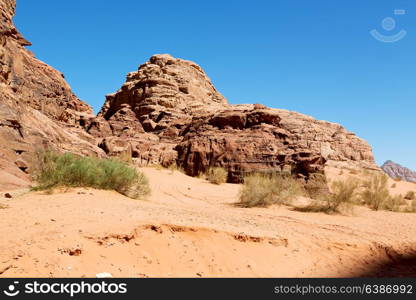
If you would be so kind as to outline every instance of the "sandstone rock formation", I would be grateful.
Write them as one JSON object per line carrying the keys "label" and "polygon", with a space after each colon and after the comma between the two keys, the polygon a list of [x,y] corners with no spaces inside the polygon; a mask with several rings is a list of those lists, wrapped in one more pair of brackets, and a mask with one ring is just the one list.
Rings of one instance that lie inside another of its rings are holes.
{"label": "sandstone rock formation", "polygon": [[370,146],[340,125],[314,119],[298,113],[268,108],[260,104],[248,105],[231,105],[215,88],[201,67],[194,63],[165,54],[153,56],[135,72],[129,73],[125,84],[115,93],[107,96],[106,101],[99,114],[94,116],[90,107],[74,95],[61,73],[38,60],[24,47],[30,45],[14,27],[12,20],[15,10],[15,0],[0,0],[1,15],[0,28],[0,188],[28,185],[32,154],[39,148],[50,148],[87,155],[110,156],[129,155],[138,166],[157,164],[165,166],[176,164],[194,176],[212,167],[220,166],[228,169],[230,182],[240,182],[245,174],[256,171],[268,172],[287,170],[306,180],[311,173],[321,172],[327,163],[370,168],[376,168]]}
{"label": "sandstone rock formation", "polygon": [[416,182],[416,172],[411,170],[396,163],[390,160],[387,160],[381,167],[382,170],[392,178],[395,179],[400,179],[404,181],[412,182]]}
{"label": "sandstone rock formation", "polygon": [[29,184],[30,180],[28,173],[34,151],[45,147],[71,151],[82,154],[104,155],[103,151],[95,145],[95,139],[86,133],[82,127],[84,120],[92,118],[92,109],[74,95],[60,72],[36,59],[32,53],[24,47],[31,44],[23,38],[14,26],[12,20],[15,12],[16,0],[0,0],[1,15],[0,20],[0,188],[25,186]]}
{"label": "sandstone rock formation", "polygon": [[227,168],[230,182],[240,182],[244,174],[255,171],[267,172],[288,169],[306,179],[310,173],[321,172],[326,163],[330,162],[376,169],[370,145],[346,130],[340,125],[314,119],[298,113],[268,108],[260,104],[250,105],[230,105],[214,87],[202,69],[194,63],[163,54],[153,56],[135,72],[128,74],[126,83],[116,93],[107,96],[107,100],[97,118],[90,121],[88,132],[102,139],[101,146],[109,155],[118,155],[124,152],[130,153],[138,165],[155,164],[167,165],[176,163],[190,175],[195,176],[211,167],[218,166]]}

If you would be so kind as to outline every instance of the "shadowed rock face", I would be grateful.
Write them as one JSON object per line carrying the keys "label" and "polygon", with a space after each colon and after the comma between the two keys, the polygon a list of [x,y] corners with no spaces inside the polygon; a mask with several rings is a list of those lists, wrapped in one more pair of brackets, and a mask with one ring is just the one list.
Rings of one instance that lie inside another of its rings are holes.
{"label": "shadowed rock face", "polygon": [[184,168],[189,175],[195,176],[213,166],[225,167],[229,172],[229,182],[240,182],[244,174],[256,171],[268,172],[273,171],[290,170],[301,177],[308,177],[310,173],[321,172],[326,163],[371,168],[377,168],[374,162],[371,148],[367,143],[337,124],[317,120],[301,114],[284,110],[272,109],[259,104],[251,105],[230,105],[214,87],[202,69],[194,63],[163,54],[153,56],[135,72],[128,74],[126,82],[118,92],[107,96],[107,100],[97,118],[90,121],[88,132],[102,139],[101,146],[109,155],[117,155],[122,152],[130,152],[135,161],[140,165],[153,164],[169,165],[175,163]]}
{"label": "shadowed rock face", "polygon": [[416,172],[413,171],[394,162],[390,160],[388,160],[382,165],[381,169],[392,178],[395,179],[399,178],[399,179],[410,182],[416,182]]}
{"label": "shadowed rock face", "polygon": [[33,54],[23,47],[31,44],[20,35],[11,21],[15,12],[16,0],[0,0],[1,15],[0,20],[0,188],[14,188],[28,185],[30,180],[28,174],[34,150],[47,147],[84,154],[104,155],[103,151],[96,146],[95,139],[87,134],[80,124],[92,116],[92,109],[74,95],[60,72],[36,59]]}

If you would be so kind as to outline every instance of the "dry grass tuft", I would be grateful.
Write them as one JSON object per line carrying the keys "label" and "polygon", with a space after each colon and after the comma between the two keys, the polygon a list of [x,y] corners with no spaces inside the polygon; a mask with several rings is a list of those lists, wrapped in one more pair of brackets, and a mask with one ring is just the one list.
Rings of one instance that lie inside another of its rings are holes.
{"label": "dry grass tuft", "polygon": [[318,200],[329,194],[329,192],[327,180],[325,174],[316,173],[315,174],[311,174],[310,177],[306,183],[304,187],[307,195],[312,199]]}
{"label": "dry grass tuft", "polygon": [[228,171],[223,168],[218,167],[214,167],[209,169],[208,170],[205,175],[206,175],[207,180],[211,183],[219,185],[226,182],[227,180],[228,175]]}
{"label": "dry grass tuft", "polygon": [[305,212],[322,212],[330,214],[331,213],[342,213],[343,211],[352,207],[352,203],[354,203],[356,196],[356,191],[358,187],[358,182],[353,179],[349,179],[345,181],[335,181],[332,185],[332,192],[329,194],[321,194],[319,198],[315,198],[315,201],[311,204],[305,207],[298,207],[294,210]]}
{"label": "dry grass tuft", "polygon": [[411,191],[407,192],[407,193],[404,198],[407,200],[416,200],[416,193],[414,191]]}
{"label": "dry grass tuft", "polygon": [[243,207],[267,207],[276,204],[289,204],[296,196],[304,195],[304,190],[300,182],[289,175],[289,176],[273,174],[272,175],[266,174],[253,174],[244,178],[244,183],[240,193],[240,200],[239,205]]}
{"label": "dry grass tuft", "polygon": [[388,181],[388,177],[383,174],[376,174],[364,181],[363,186],[364,190],[360,194],[362,200],[364,204],[368,205],[371,209],[375,210],[379,210],[382,206],[385,201],[389,200],[390,196],[387,186]]}

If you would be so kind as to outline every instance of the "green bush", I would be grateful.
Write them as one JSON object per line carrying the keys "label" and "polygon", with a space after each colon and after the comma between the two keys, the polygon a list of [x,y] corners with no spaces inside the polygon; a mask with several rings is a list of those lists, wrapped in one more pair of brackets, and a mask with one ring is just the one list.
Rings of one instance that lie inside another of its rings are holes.
{"label": "green bush", "polygon": [[208,170],[206,174],[206,177],[208,181],[214,184],[218,184],[218,185],[226,182],[227,181],[228,173],[224,168],[216,167],[208,169]]}
{"label": "green bush", "polygon": [[244,178],[244,183],[240,192],[240,200],[239,205],[246,207],[267,207],[274,204],[287,204],[295,197],[303,194],[304,192],[303,188],[300,182],[290,176],[257,174],[253,174]]}
{"label": "green bush", "polygon": [[119,160],[111,159],[103,159],[88,157],[82,157],[69,153],[61,154],[49,151],[38,153],[37,165],[34,172],[34,178],[38,184],[35,190],[45,190],[60,186],[75,187],[89,187],[108,190],[113,190],[132,198],[139,198],[147,195],[150,191],[147,178],[141,173],[126,163]]}

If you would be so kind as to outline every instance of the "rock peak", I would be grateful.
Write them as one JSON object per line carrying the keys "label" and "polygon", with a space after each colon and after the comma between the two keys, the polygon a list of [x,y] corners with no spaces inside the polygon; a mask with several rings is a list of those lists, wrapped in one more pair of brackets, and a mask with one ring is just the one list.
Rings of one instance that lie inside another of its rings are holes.
{"label": "rock peak", "polygon": [[228,106],[227,100],[217,90],[200,66],[193,62],[181,59],[175,58],[168,54],[158,54],[152,56],[147,62],[139,66],[137,71],[129,73],[125,84],[116,93],[107,95],[105,103],[98,116],[110,122],[111,126],[118,127],[116,123],[121,120],[125,120],[124,116],[128,115],[130,120],[136,123],[135,129],[142,127],[147,132],[155,131],[156,127],[163,128],[176,124],[177,128],[185,120],[190,121],[194,115],[213,112]]}
{"label": "rock peak", "polygon": [[382,170],[392,178],[395,179],[399,179],[410,182],[416,182],[416,172],[413,171],[391,160],[387,160],[381,167]]}

